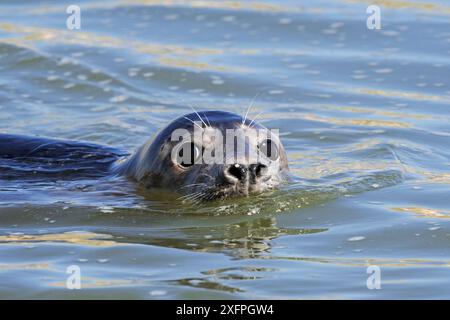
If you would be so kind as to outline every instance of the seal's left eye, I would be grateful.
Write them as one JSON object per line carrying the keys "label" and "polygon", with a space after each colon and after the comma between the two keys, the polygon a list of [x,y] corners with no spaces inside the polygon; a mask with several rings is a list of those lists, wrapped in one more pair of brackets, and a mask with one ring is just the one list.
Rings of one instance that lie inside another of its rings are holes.
{"label": "seal's left eye", "polygon": [[263,140],[258,146],[258,149],[268,158],[273,161],[277,160],[279,156],[279,150],[277,145],[274,141],[270,139],[265,139],[267,140]]}
{"label": "seal's left eye", "polygon": [[201,156],[201,150],[195,143],[191,142],[187,142],[182,145],[179,149],[178,153],[177,154],[177,163],[181,166],[185,168],[187,168],[195,164],[196,160]]}

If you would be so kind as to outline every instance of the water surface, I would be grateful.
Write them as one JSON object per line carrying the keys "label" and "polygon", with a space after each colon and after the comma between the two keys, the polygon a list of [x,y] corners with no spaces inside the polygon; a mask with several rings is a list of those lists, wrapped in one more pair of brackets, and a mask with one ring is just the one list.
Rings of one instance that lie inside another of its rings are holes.
{"label": "water surface", "polygon": [[[176,201],[166,194],[151,195],[122,179],[28,179],[0,181],[0,298],[225,299],[281,298],[294,299],[450,298],[448,283],[450,272],[450,185],[450,31],[449,26],[450,6],[444,1],[381,1],[382,30],[367,30],[366,9],[370,2],[354,0],[318,1],[77,1],[82,13],[81,30],[66,30],[66,1],[3,1],[0,7],[0,132],[79,140],[112,146],[132,152],[172,119],[191,111],[189,104],[200,110],[216,109],[243,113],[254,100],[250,115],[268,127],[280,129],[296,182],[276,192],[250,198],[194,206]],[[66,289],[67,266],[79,265],[82,275],[82,290]],[[369,290],[366,284],[370,264],[381,268],[381,290]]]}

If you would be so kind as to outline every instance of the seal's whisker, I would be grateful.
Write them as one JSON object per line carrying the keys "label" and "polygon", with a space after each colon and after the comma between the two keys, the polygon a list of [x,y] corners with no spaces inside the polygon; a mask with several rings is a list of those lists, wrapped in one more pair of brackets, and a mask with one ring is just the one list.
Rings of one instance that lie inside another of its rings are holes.
{"label": "seal's whisker", "polygon": [[199,125],[194,121],[189,118],[188,119],[185,115],[184,117],[185,119],[190,121],[191,122],[195,125],[202,130],[204,130],[204,128]]}
{"label": "seal's whisker", "polygon": [[[184,99],[182,98],[180,98],[180,101],[188,105],[194,112],[199,118],[203,124],[207,127],[208,127],[208,126],[200,116],[196,109],[193,106],[193,105]],[[191,122],[195,122],[190,119],[187,120],[190,120]],[[185,116],[184,118],[186,118]]]}
{"label": "seal's whisker", "polygon": [[195,193],[188,194],[184,196],[178,198],[178,200],[180,200],[184,202],[184,201],[188,200],[188,201],[193,199],[202,193],[203,192],[193,192]]}
{"label": "seal's whisker", "polygon": [[192,105],[188,103],[188,104],[190,107],[198,117],[203,124],[207,127],[208,127],[208,126],[204,120],[202,118],[197,111]]}
{"label": "seal's whisker", "polygon": [[244,124],[248,117],[248,115],[251,109],[252,108],[256,98],[260,95],[261,91],[259,91],[252,99],[243,118],[242,124]]}
{"label": "seal's whisker", "polygon": [[178,190],[191,187],[198,186],[203,186],[208,184],[205,183],[192,183],[194,184],[189,184],[181,187],[176,190]]}
{"label": "seal's whisker", "polygon": [[210,122],[206,114],[204,114],[205,117],[209,125],[209,127],[212,127]]}
{"label": "seal's whisker", "polygon": [[189,198],[187,199],[195,203],[197,203],[201,201],[201,199],[202,201],[205,195],[204,192],[200,192],[196,193],[196,194]]}
{"label": "seal's whisker", "polygon": [[[255,126],[255,121],[258,117],[259,116],[264,112],[262,111],[261,111],[254,117],[253,118],[249,124],[249,127],[252,128],[253,128],[254,124]],[[252,125],[253,123],[253,127]]]}

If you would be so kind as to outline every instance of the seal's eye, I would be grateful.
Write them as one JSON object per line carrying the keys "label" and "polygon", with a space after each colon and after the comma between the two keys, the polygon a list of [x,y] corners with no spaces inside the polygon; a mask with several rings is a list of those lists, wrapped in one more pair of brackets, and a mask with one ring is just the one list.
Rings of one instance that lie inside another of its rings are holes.
{"label": "seal's eye", "polygon": [[263,140],[258,146],[258,149],[267,157],[271,160],[273,161],[277,160],[279,156],[279,152],[277,144],[272,140],[270,139],[265,139],[267,140]]}
{"label": "seal's eye", "polygon": [[189,167],[195,164],[196,160],[201,156],[201,150],[195,143],[191,142],[187,142],[187,143],[182,144],[178,151],[177,156],[177,163],[181,166],[185,168]]}

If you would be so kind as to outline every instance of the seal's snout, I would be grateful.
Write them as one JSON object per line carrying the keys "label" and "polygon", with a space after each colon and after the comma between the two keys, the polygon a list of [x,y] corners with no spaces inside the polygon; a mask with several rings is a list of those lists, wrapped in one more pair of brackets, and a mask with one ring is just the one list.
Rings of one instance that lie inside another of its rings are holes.
{"label": "seal's snout", "polygon": [[259,177],[263,176],[266,171],[267,167],[261,163],[246,165],[236,163],[227,167],[225,167],[224,172],[224,176],[226,180],[230,183],[235,184],[239,182],[243,183],[248,181],[251,184],[256,184]]}

